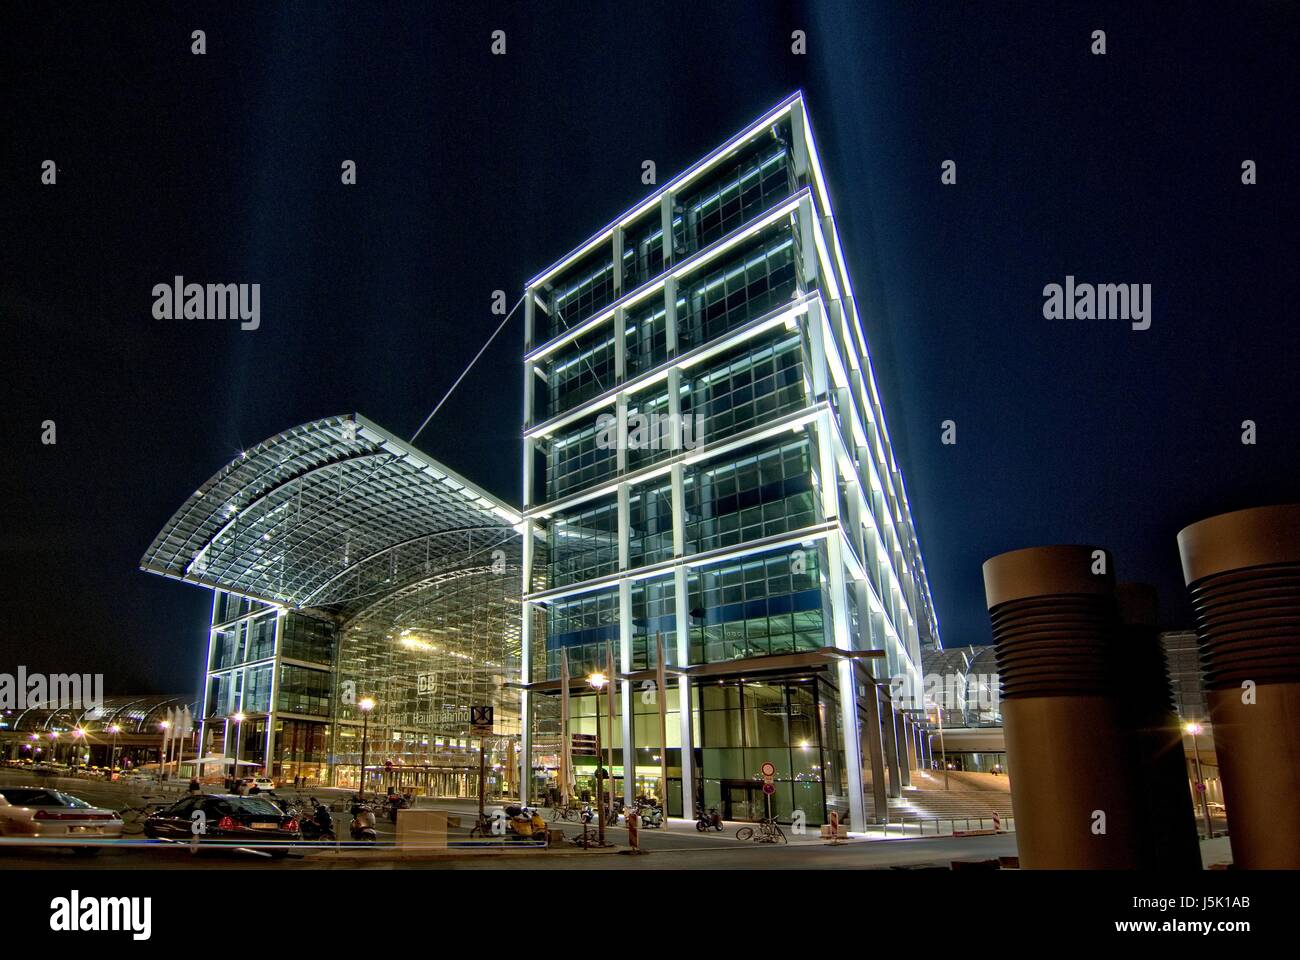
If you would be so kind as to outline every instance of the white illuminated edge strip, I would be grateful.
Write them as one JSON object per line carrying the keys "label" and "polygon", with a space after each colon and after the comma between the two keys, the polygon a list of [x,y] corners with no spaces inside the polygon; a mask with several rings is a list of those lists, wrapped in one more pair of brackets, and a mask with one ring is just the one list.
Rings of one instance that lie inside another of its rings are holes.
{"label": "white illuminated edge strip", "polygon": [[616,493],[620,484],[636,485],[668,473],[675,464],[688,465],[718,456],[785,432],[798,432],[803,426],[816,418],[828,406],[823,401],[803,408],[768,425],[742,432],[715,444],[705,444],[701,447],[683,452],[647,467],[611,480],[597,487],[587,489],[578,494],[531,508],[526,515],[527,519],[547,518],[553,514],[567,511],[584,503]]}
{"label": "white illuminated edge strip", "polygon": [[655,368],[612,388],[608,391],[525,431],[524,437],[531,439],[544,438],[614,403],[620,394],[634,395],[665,380],[672,369],[682,369],[697,365],[720,353],[807,313],[812,302],[821,300],[820,291],[811,291],[789,305],[783,305],[774,312],[742,325],[719,339],[705,344],[669,360]]}
{"label": "white illuminated edge strip", "polygon": [[655,578],[670,572],[678,566],[693,568],[710,565],[795,545],[810,545],[836,531],[838,524],[834,521],[827,521],[759,541],[752,541],[743,545],[698,553],[685,558],[677,558],[627,571],[622,571],[584,582],[525,595],[523,601],[531,603],[546,603],[607,589],[616,585],[622,580],[635,581]]}
{"label": "white illuminated edge strip", "polygon": [[[466,501],[469,506],[480,511],[494,514],[506,525],[519,529],[523,518],[521,514],[480,487],[397,438],[359,414],[353,414],[351,420],[357,424],[357,435],[390,455],[404,460]],[[213,546],[226,536],[248,510],[266,498],[267,494],[233,514],[194,555],[186,565],[181,576],[148,564],[143,569],[171,578],[198,584],[263,603],[282,606],[275,601],[234,590],[228,584],[196,574],[196,568]],[[323,464],[306,472],[328,468],[332,464]],[[223,504],[218,510],[226,509]]]}
{"label": "white illuminated edge strip", "polygon": [[623,213],[566,256],[528,281],[526,287],[531,288],[543,283],[605,241],[611,240],[615,228],[624,226],[660,203],[664,195],[679,190],[704,174],[744,145],[754,136],[789,113],[794,105],[802,102],[802,91],[797,91],[710,153],[656,191]]}
{"label": "white illuminated edge strip", "polygon": [[[925,597],[924,604],[934,626],[934,640],[940,644],[937,620],[901,470],[897,468],[861,320],[838,231],[824,173],[803,94],[799,91],[592,237],[585,244],[527,283],[528,293],[604,241],[612,239],[613,230],[651,209],[666,194],[687,185],[787,113],[797,104],[805,112],[802,132],[808,152],[812,183],[823,217],[814,217],[814,235],[820,258],[829,269],[822,272],[836,294],[841,281],[844,288],[838,299],[852,309],[852,324],[841,317],[849,340],[855,342],[864,368],[861,372],[871,400],[870,408],[879,432],[876,444],[871,445],[863,433],[864,446],[875,446],[873,458],[888,470],[888,483],[898,482],[897,499],[907,519],[907,539],[912,547]],[[806,186],[770,213],[636,289],[598,314],[535,350],[524,358],[527,363],[535,362],[609,320],[619,308],[626,309],[662,287],[669,275],[676,278],[746,239],[781,216],[790,213],[810,191]],[[626,385],[611,396],[587,402],[583,409],[588,413],[611,402]],[[883,491],[887,489],[873,462],[872,481]],[[889,510],[897,538],[903,539],[897,527],[902,519]],[[550,432],[559,424],[550,423],[534,428]],[[830,244],[826,242],[823,219],[829,224]],[[861,429],[853,403],[855,434]],[[856,369],[856,357],[850,356],[847,361]],[[564,414],[567,423],[574,412]]]}
{"label": "white illuminated edge strip", "polygon": [[653,294],[661,291],[669,277],[676,279],[704,265],[797,210],[801,201],[812,194],[805,186],[759,218],[739,227],[736,231],[664,272],[610,304],[603,310],[525,355],[524,362],[535,363],[609,321],[619,309],[629,309]]}
{"label": "white illuminated edge strip", "polygon": [[519,523],[523,518],[518,512],[482,488],[445,466],[429,458],[424,454],[404,441],[397,438],[360,415],[355,415],[355,421],[358,425],[358,433],[395,456],[402,457],[478,509],[494,513],[506,523],[512,525]]}
{"label": "white illuminated edge strip", "polygon": [[[831,337],[831,317],[819,290],[813,290],[792,306],[738,328],[721,338],[674,359],[583,404],[527,431],[524,436],[533,439],[543,438],[616,402],[619,393],[634,394],[666,379],[669,370],[694,365],[785,322],[806,314],[811,303],[818,302],[825,337]],[[869,478],[871,487],[883,493],[886,489],[880,470],[890,470],[893,460],[880,431],[874,444],[866,430],[856,403],[847,404],[855,443],[871,451]],[[825,352],[837,386],[848,388],[850,384],[849,368],[862,375],[852,353],[846,360],[836,348]],[[819,219],[813,221],[817,249],[833,296],[838,299],[839,289]],[[904,538],[899,519],[887,508],[886,521],[901,542]],[[850,351],[855,347],[848,323],[841,311],[842,340]],[[662,465],[657,465],[636,476],[638,483],[664,473]],[[855,473],[842,461],[839,468],[847,480],[855,479]],[[558,502],[568,506],[590,498],[587,491],[581,497]],[[735,446],[729,441],[726,447],[710,448],[711,453],[723,452]],[[910,532],[907,537],[918,557],[920,553]],[[613,485],[607,484],[596,490],[607,495]],[[884,543],[879,532],[874,532],[883,553]],[[545,512],[533,511],[530,516],[546,516]],[[865,414],[871,417],[874,413],[869,404]],[[841,435],[841,448],[848,448]],[[545,510],[555,509],[552,503]]]}
{"label": "white illuminated edge strip", "polygon": [[906,512],[909,534],[924,590],[927,610],[933,622],[935,642],[940,644],[937,613],[934,609],[922,555],[915,533],[915,524],[911,516],[909,503],[901,470],[897,470],[876,382],[872,363],[841,244],[829,195],[813,132],[813,126],[807,106],[800,93],[797,99],[804,112],[803,132],[808,150],[810,165],[821,207],[829,224],[833,251],[844,283],[846,296],[841,301],[851,303],[854,315],[854,329],[863,362],[866,366],[864,379],[870,392],[883,442],[889,454],[889,464],[897,474],[900,500]]}

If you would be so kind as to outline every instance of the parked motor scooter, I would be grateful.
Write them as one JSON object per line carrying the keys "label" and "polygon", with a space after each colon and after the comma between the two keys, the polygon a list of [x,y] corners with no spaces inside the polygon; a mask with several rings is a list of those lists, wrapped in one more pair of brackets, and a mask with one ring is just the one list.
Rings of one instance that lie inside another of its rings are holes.
{"label": "parked motor scooter", "polygon": [[373,811],[369,804],[361,803],[353,808],[353,818],[350,825],[351,840],[371,842],[377,840],[376,819]]}
{"label": "parked motor scooter", "polygon": [[649,803],[637,805],[637,816],[639,817],[641,826],[646,829],[653,829],[662,827],[663,823],[663,811],[661,807]]}
{"label": "parked motor scooter", "polygon": [[546,822],[537,809],[512,805],[505,807],[505,812],[508,818],[507,822],[511,839],[524,840],[541,840],[546,838],[547,834]]}
{"label": "parked motor scooter", "polygon": [[336,841],[336,835],[332,815],[328,807],[313,799],[314,809],[313,817],[301,819],[301,829],[304,840],[309,841]]}
{"label": "parked motor scooter", "polygon": [[723,829],[723,821],[716,807],[711,807],[707,813],[705,813],[702,805],[697,804],[696,811],[696,829],[700,832],[705,832],[711,828],[721,832]]}

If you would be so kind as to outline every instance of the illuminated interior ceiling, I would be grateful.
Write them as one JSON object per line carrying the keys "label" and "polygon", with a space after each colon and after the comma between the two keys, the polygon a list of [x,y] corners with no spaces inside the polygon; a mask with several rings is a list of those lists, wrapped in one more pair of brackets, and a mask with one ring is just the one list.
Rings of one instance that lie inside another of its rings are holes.
{"label": "illuminated interior ceiling", "polygon": [[450,571],[415,587],[396,591],[347,621],[340,635],[339,681],[356,681],[358,694],[373,696],[380,705],[371,721],[384,729],[413,731],[424,730],[459,737],[468,735],[468,706],[488,703],[496,708],[496,729],[499,734],[518,732],[519,693],[504,682],[519,675],[521,638],[520,621],[521,565],[516,551],[505,566],[494,569],[490,562]]}
{"label": "illuminated interior ceiling", "polygon": [[240,454],[190,496],[158,535],[139,563],[146,571],[294,608],[318,608],[347,620],[375,604],[387,602],[445,574],[492,559],[494,549],[517,555],[519,515],[514,509],[361,416],[330,417],[287,430]]}

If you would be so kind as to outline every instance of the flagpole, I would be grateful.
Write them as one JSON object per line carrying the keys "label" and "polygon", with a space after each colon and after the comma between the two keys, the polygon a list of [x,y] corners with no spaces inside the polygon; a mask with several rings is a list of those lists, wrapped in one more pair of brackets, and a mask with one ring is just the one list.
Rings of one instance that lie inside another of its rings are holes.
{"label": "flagpole", "polygon": [[187,704],[182,713],[180,720],[180,735],[177,747],[176,775],[179,780],[181,774],[181,768],[183,761],[185,738],[191,734],[191,720]]}

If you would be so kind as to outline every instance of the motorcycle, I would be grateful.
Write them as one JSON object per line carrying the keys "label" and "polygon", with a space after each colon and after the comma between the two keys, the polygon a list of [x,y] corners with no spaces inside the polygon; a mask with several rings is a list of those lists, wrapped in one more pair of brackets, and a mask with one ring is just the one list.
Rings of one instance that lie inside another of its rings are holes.
{"label": "motorcycle", "polygon": [[700,832],[706,832],[711,828],[721,832],[723,829],[723,821],[716,807],[711,807],[707,813],[705,813],[702,806],[697,805],[696,812],[696,829]]}
{"label": "motorcycle", "polygon": [[389,822],[395,825],[397,823],[399,810],[408,808],[409,804],[404,796],[396,795],[390,795],[386,803],[387,813]]}
{"label": "motorcycle", "polygon": [[336,837],[332,815],[327,807],[318,803],[315,808],[314,815],[310,818],[301,819],[301,830],[304,840],[311,842],[320,841],[335,841]]}
{"label": "motorcycle", "polygon": [[350,825],[350,833],[353,841],[361,841],[372,842],[377,840],[376,819],[372,808],[367,804],[363,803],[354,809],[353,818]]}

